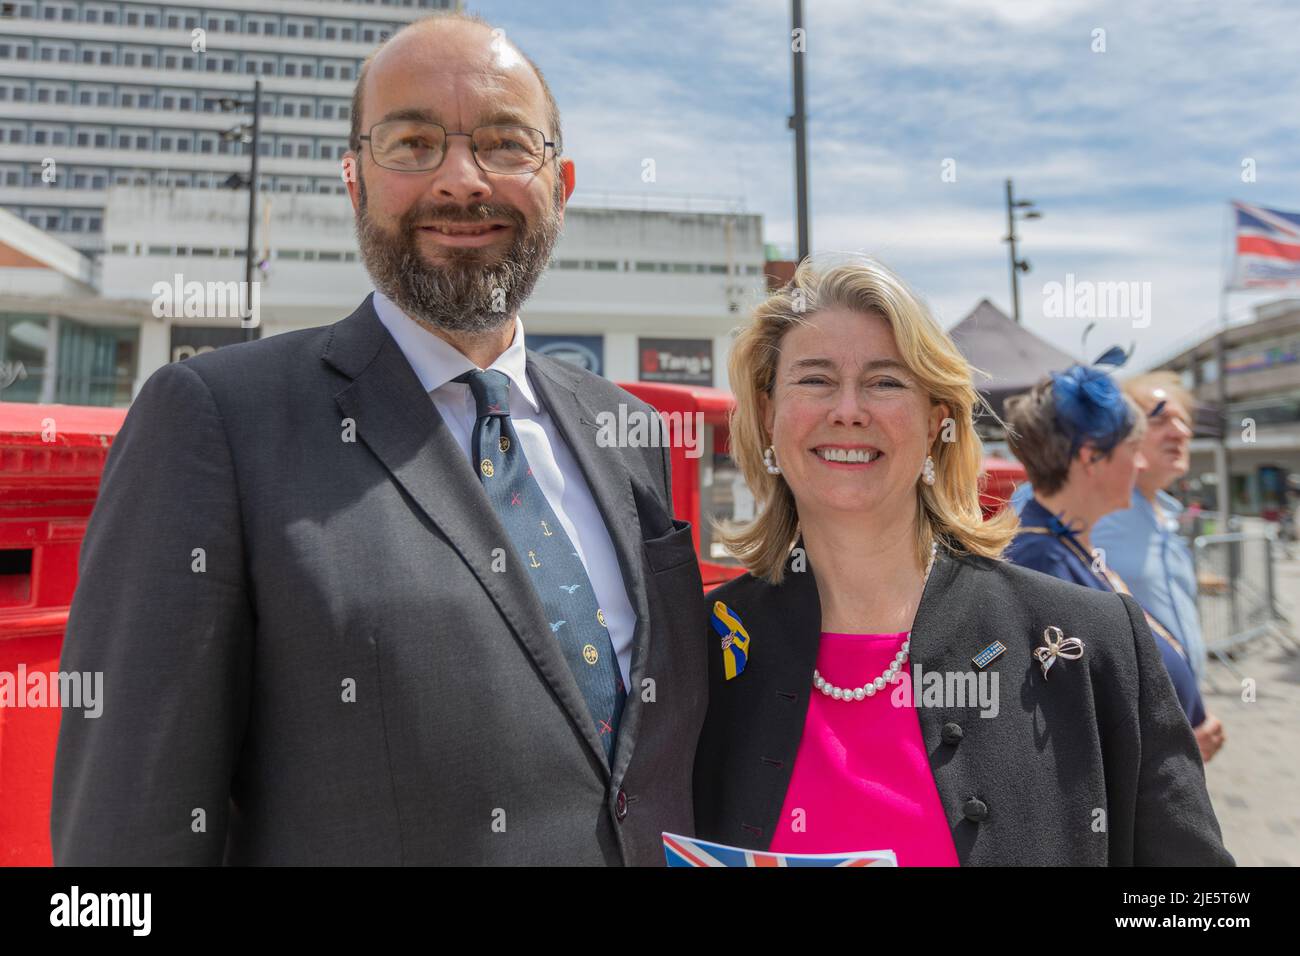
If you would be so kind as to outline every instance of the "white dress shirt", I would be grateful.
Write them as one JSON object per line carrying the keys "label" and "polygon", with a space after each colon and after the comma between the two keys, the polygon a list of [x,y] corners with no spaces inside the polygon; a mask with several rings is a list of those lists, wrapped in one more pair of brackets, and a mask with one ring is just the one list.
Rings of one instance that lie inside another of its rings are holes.
{"label": "white dress shirt", "polygon": [[[598,604],[603,612],[625,686],[631,694],[630,665],[636,618],[622,578],[615,547],[584,476],[546,409],[541,405],[527,377],[524,327],[517,316],[512,344],[488,366],[510,377],[509,412],[531,470],[548,502],[575,547],[586,570]],[[479,367],[450,344],[411,319],[377,290],[372,301],[377,315],[397,343],[464,454],[463,465],[473,473],[471,442],[478,411],[469,385],[451,380]]]}

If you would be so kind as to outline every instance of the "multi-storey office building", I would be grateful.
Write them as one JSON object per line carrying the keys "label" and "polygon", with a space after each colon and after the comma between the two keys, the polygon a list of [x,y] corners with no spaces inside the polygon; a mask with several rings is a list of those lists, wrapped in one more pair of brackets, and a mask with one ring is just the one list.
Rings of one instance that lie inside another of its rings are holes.
{"label": "multi-storey office building", "polygon": [[376,45],[405,23],[439,10],[459,8],[458,0],[280,0],[272,6],[258,0],[174,0],[165,4],[87,0],[5,0],[0,5],[0,204],[26,221],[89,255],[103,252],[103,214],[109,186],[162,186],[213,190],[248,168],[248,145],[221,137],[248,114],[222,111],[221,99],[250,100],[255,77],[261,80],[260,189],[273,193],[341,193],[340,159],[346,148],[353,88],[360,64]]}

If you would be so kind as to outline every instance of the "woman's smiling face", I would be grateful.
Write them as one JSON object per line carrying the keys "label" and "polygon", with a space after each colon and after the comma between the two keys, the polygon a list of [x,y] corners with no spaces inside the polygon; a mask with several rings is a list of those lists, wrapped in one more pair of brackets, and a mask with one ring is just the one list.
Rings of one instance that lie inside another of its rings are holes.
{"label": "woman's smiling face", "polygon": [[895,509],[914,509],[916,487],[927,455],[949,410],[934,404],[904,362],[887,319],[877,314],[830,308],[809,316],[803,325],[796,325],[782,337],[772,396],[762,396],[765,425],[779,466],[796,499],[802,517],[820,510],[893,514]]}

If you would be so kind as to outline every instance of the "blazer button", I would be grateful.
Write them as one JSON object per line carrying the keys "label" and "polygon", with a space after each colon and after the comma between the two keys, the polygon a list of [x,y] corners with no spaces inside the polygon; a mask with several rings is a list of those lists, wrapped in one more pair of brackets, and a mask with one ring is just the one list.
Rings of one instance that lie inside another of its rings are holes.
{"label": "blazer button", "polygon": [[617,821],[621,823],[625,820],[628,812],[627,807],[627,799],[624,790],[620,788],[616,796],[615,812]]}
{"label": "blazer button", "polygon": [[986,819],[988,815],[988,807],[984,802],[976,798],[970,798],[965,803],[963,807],[963,813],[966,819],[976,822],[980,822]]}
{"label": "blazer button", "polygon": [[963,739],[964,732],[961,726],[954,722],[949,722],[943,726],[941,734],[943,742],[950,745],[955,745]]}

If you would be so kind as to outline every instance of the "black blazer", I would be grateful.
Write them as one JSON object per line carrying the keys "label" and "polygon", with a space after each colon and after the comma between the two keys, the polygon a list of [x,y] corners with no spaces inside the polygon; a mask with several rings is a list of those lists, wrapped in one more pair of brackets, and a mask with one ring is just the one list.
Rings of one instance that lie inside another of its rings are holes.
{"label": "black blazer", "polygon": [[[1131,597],[1092,590],[1000,561],[951,555],[940,549],[917,612],[911,639],[911,666],[926,671],[975,671],[970,659],[997,639],[1007,650],[987,668],[999,671],[999,714],[984,718],[973,708],[918,707],[921,734],[961,865],[1232,865],[1206,790],[1203,766],[1191,728],[1180,708],[1141,610]],[[821,628],[819,595],[813,568],[796,573],[787,562],[786,580],[777,588],[747,574],[710,592],[708,606],[721,599],[741,620],[750,637],[748,662],[740,675],[725,681],[720,640],[710,626],[708,633],[710,701],[693,774],[698,837],[751,849],[768,849],[777,828],[808,711]],[[1033,652],[1050,624],[1085,643],[1082,659],[1057,661],[1046,681]]]}

